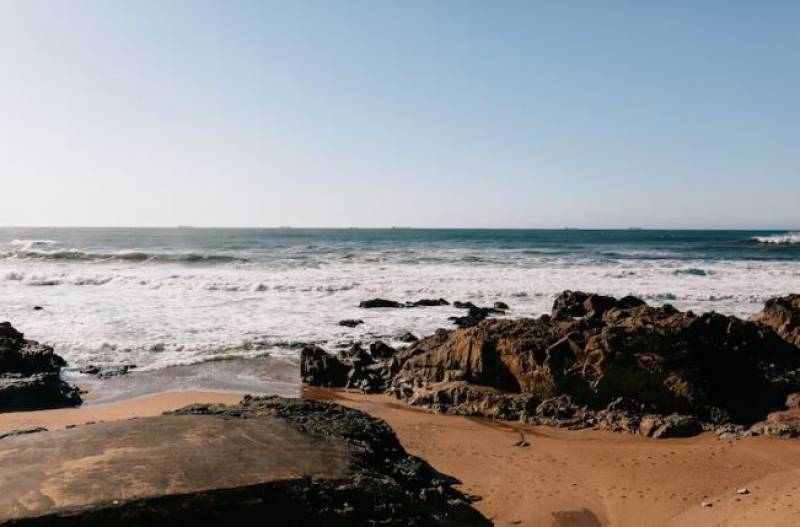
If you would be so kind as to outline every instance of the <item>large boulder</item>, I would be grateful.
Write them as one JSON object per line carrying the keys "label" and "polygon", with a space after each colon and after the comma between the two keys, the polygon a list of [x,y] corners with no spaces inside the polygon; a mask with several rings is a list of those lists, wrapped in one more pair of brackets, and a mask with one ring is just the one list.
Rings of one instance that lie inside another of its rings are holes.
{"label": "large boulder", "polygon": [[38,342],[25,339],[23,334],[15,329],[9,322],[0,322],[0,373],[11,373],[29,375],[37,373],[58,373],[61,367],[66,365],[65,361],[59,356],[55,354],[53,348],[38,343]]}
{"label": "large boulder", "polygon": [[25,339],[23,334],[15,329],[7,322],[1,322],[0,327],[0,412],[53,408],[78,405],[82,402],[78,388],[64,382],[60,377],[60,370],[66,364],[62,357],[55,354],[53,348]]}
{"label": "large boulder", "polygon": [[317,345],[307,345],[301,351],[301,378],[304,383],[315,386],[342,387],[346,384],[348,368],[335,356],[329,354]]}
{"label": "large boulder", "polygon": [[800,346],[800,294],[795,294],[782,297],[774,298],[767,300],[764,309],[753,318],[754,321],[769,326],[779,335],[783,338],[796,346]]}

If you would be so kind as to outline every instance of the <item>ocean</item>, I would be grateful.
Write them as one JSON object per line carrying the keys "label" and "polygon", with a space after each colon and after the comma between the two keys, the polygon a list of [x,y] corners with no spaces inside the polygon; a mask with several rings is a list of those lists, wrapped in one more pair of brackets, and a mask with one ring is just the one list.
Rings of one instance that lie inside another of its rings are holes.
{"label": "ocean", "polygon": [[[485,305],[502,300],[511,306],[508,317],[535,316],[549,312],[553,297],[566,288],[615,295],[636,295],[654,304],[670,303],[679,308],[747,316],[759,310],[767,297],[800,291],[800,233],[773,231],[566,230],[280,229],[0,228],[0,320],[9,320],[28,337],[54,346],[74,371],[90,364],[105,366],[134,363],[142,371],[242,357],[295,357],[300,344],[313,341],[329,348],[380,338],[392,343],[407,330],[421,336],[451,325],[447,318],[461,312],[449,306],[406,309],[358,309],[361,300],[377,297],[406,301],[439,297]],[[365,323],[351,330],[336,323],[347,318],[362,318]]]}

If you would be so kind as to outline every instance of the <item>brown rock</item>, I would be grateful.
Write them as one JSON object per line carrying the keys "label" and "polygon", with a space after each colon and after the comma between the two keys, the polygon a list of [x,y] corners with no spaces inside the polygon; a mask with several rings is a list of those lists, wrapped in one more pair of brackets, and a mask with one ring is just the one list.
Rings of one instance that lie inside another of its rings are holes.
{"label": "brown rock", "polygon": [[301,377],[304,383],[317,386],[342,387],[346,385],[348,369],[337,357],[329,354],[319,347],[314,345],[304,347],[301,351]]}
{"label": "brown rock", "polygon": [[[782,405],[787,392],[800,390],[792,376],[800,364],[800,350],[778,337],[770,327],[714,313],[700,315],[676,310],[673,306],[652,307],[635,298],[618,299],[578,292],[566,292],[557,298],[550,318],[482,321],[474,327],[449,331],[441,330],[398,354],[399,371],[392,381],[397,393],[406,396],[416,387],[457,379],[511,394],[528,394],[542,401],[567,395],[577,408],[586,408],[585,417],[596,424],[601,421],[614,429],[629,429],[660,438],[698,432],[698,420],[716,425],[732,422],[749,425]],[[605,408],[619,398],[632,401],[629,409]],[[640,423],[638,418],[646,413],[663,417],[659,423]]]}
{"label": "brown rock", "polygon": [[761,324],[771,327],[779,335],[783,338],[796,346],[800,346],[800,294],[795,294],[782,297],[773,298],[767,301],[763,310],[752,319]]}

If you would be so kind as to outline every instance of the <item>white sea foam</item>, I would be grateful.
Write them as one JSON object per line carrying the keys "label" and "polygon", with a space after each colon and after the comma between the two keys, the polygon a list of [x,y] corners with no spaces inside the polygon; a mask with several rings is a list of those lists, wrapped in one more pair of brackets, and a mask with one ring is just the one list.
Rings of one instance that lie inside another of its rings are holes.
{"label": "white sea foam", "polygon": [[15,239],[10,242],[10,245],[16,247],[20,247],[27,250],[36,247],[49,246],[57,244],[58,242],[53,240],[41,239]]}
{"label": "white sea foam", "polygon": [[757,236],[752,238],[760,243],[773,244],[800,244],[800,232],[788,232],[790,233],[777,234],[766,236]]}
{"label": "white sea foam", "polygon": [[[296,355],[299,342],[316,342],[332,348],[362,338],[394,339],[406,331],[425,336],[439,327],[451,327],[447,317],[461,312],[452,307],[364,310],[357,307],[361,300],[380,296],[401,301],[440,297],[486,305],[501,299],[512,305],[511,316],[535,316],[549,311],[555,294],[565,289],[579,289],[620,296],[634,294],[656,304],[665,302],[698,312],[712,310],[744,317],[758,310],[766,298],[800,290],[800,262],[752,261],[633,260],[614,263],[550,259],[515,265],[508,263],[482,263],[418,264],[352,262],[313,266],[236,264],[195,266],[182,262],[151,263],[132,261],[117,261],[101,264],[70,261],[0,259],[0,320],[9,320],[29,337],[54,345],[76,368],[90,363],[107,364],[134,363],[144,370],[231,357],[254,357],[265,353]],[[366,322],[354,329],[339,327],[338,320],[358,317]],[[46,309],[34,312],[35,305]]]}

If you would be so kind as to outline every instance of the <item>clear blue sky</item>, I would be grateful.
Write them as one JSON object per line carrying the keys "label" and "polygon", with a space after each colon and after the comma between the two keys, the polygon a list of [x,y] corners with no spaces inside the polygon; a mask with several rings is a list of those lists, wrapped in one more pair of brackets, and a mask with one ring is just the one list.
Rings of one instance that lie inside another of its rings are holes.
{"label": "clear blue sky", "polygon": [[0,193],[0,225],[436,226],[491,227],[721,227],[798,228],[800,217],[800,2],[644,2],[290,1],[274,2],[0,0]]}

